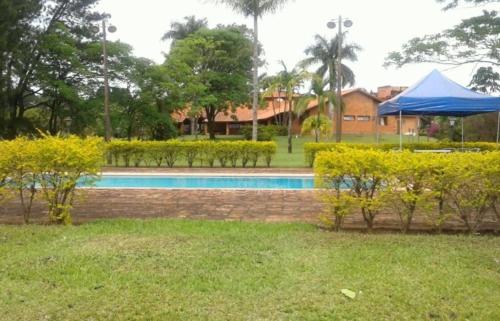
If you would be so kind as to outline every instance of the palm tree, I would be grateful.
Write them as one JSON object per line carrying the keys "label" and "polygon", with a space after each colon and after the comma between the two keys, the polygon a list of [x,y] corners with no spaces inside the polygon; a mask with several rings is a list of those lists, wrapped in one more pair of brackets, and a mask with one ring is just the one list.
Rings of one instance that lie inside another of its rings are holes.
{"label": "palm tree", "polygon": [[203,28],[208,28],[208,22],[206,18],[198,19],[194,16],[184,16],[184,22],[175,22],[171,23],[171,29],[163,35],[162,40],[167,40],[172,39],[173,41],[172,46],[177,40],[181,40],[187,38],[191,34]]}
{"label": "palm tree", "polygon": [[[319,35],[315,35],[315,43],[307,48],[305,52],[309,57],[305,59],[301,62],[301,66],[306,67],[313,65],[319,64],[319,68],[315,72],[322,77],[327,77],[328,81],[329,89],[332,93],[332,97],[335,97],[335,90],[337,78],[337,68],[339,40],[343,40],[346,33],[344,33],[341,39],[337,36],[330,40],[328,40]],[[341,51],[342,60],[357,61],[357,52],[361,50],[360,46],[356,44],[343,44]],[[355,76],[352,70],[342,63],[341,68],[342,88],[348,85],[353,86],[355,83]],[[341,122],[339,119],[336,131],[337,142],[340,142],[342,133],[341,126]],[[341,102],[341,96],[334,100],[329,100],[330,112],[333,119],[333,101]],[[342,109],[341,104],[337,103],[337,118],[342,119]]]}
{"label": "palm tree", "polygon": [[296,110],[299,116],[304,112],[312,101],[316,101],[318,105],[317,115],[307,118],[303,125],[302,131],[305,132],[309,131],[313,129],[315,133],[315,141],[319,143],[319,138],[320,134],[326,134],[331,128],[331,122],[326,120],[329,119],[324,116],[326,109],[326,101],[334,101],[334,94],[326,89],[328,81],[323,79],[320,75],[316,74],[312,76],[311,89],[311,94],[303,96],[298,102],[296,106]]}
{"label": "palm tree", "polygon": [[292,153],[292,128],[294,105],[297,100],[298,102],[298,89],[302,86],[303,82],[310,78],[310,74],[301,68],[299,67],[289,70],[284,62],[280,60],[283,70],[277,74],[274,83],[269,86],[267,91],[264,94],[264,96],[271,96],[280,88],[285,95],[285,106],[288,106],[288,115],[287,119],[288,123],[288,153]]}
{"label": "palm tree", "polygon": [[259,80],[258,76],[259,56],[258,19],[267,13],[273,13],[283,6],[288,0],[215,0],[216,2],[225,4],[234,10],[242,14],[246,17],[253,17],[254,25],[254,31],[253,39],[254,43],[253,48],[253,90],[252,113],[253,124],[252,125],[252,140],[257,141],[257,127],[258,125],[257,112],[259,101]]}

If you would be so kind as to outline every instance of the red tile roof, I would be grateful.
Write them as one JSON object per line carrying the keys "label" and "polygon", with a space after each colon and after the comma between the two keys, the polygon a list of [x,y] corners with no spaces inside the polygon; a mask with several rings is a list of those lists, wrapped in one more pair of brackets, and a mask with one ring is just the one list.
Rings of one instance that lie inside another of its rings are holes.
{"label": "red tile roof", "polygon": [[[258,120],[266,120],[274,117],[275,113],[278,114],[282,112],[288,111],[288,105],[283,100],[277,99],[285,96],[283,95],[273,94],[273,96],[266,98],[268,106],[260,107],[258,111]],[[242,106],[237,108],[234,112],[230,111],[217,114],[215,121],[218,122],[252,122],[252,111],[251,107]],[[363,89],[359,88],[354,89],[344,90],[341,95],[344,96],[354,93],[360,93],[380,103],[380,100]],[[188,118],[187,114],[187,110],[176,111],[172,116],[175,121],[181,122]],[[315,99],[308,104],[307,110],[314,108],[319,104]],[[273,108],[273,102],[274,104],[274,111]]]}

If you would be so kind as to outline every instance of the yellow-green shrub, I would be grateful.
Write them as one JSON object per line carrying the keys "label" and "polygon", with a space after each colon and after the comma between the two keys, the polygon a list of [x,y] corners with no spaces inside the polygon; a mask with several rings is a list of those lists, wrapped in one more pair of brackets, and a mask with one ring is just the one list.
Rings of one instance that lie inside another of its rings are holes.
{"label": "yellow-green shrub", "polygon": [[92,138],[82,139],[76,136],[72,136],[65,138],[50,136],[45,136],[41,139],[36,141],[37,149],[38,154],[36,158],[42,173],[39,180],[42,196],[48,204],[48,212],[50,221],[59,224],[71,224],[71,216],[70,211],[72,207],[75,189],[78,181],[82,176],[86,176],[88,182],[90,178],[100,174],[103,151],[102,140],[99,138]]}
{"label": "yellow-green shrub", "polygon": [[485,216],[489,210],[496,210],[500,192],[500,152],[482,153],[457,154],[447,169],[451,181],[451,185],[448,196],[450,206],[465,225],[468,231],[472,233],[477,231],[483,221]]}
{"label": "yellow-green shrub", "polygon": [[3,159],[2,172],[8,176],[8,181],[7,186],[11,192],[15,193],[19,197],[21,205],[23,209],[23,218],[25,223],[28,224],[30,219],[32,205],[37,191],[36,186],[42,174],[40,161],[38,160],[40,149],[40,142],[21,137],[14,140],[4,142],[2,148]]}
{"label": "yellow-green shrub", "polygon": [[414,153],[406,150],[402,152],[389,152],[387,159],[390,169],[390,176],[387,182],[389,189],[389,201],[390,207],[399,215],[401,226],[401,231],[406,234],[411,227],[415,212],[418,208],[422,209],[429,205],[428,182],[431,178],[432,173],[429,160],[433,156],[428,154]]}
{"label": "yellow-green shrub", "polygon": [[341,217],[352,213],[354,203],[360,209],[368,226],[382,207],[392,208],[394,213],[399,215],[402,231],[407,232],[411,227],[414,215],[417,210],[426,214],[434,228],[440,230],[441,226],[449,217],[454,216],[461,220],[468,231],[473,232],[479,228],[488,211],[498,214],[498,202],[500,198],[500,152],[435,154],[431,153],[413,153],[409,151],[384,151],[372,149],[363,150],[337,145],[334,152],[319,152],[315,164],[316,181],[318,186],[323,188],[323,200],[330,209],[335,221],[341,222]]}
{"label": "yellow-green shrub", "polygon": [[202,157],[203,146],[203,142],[199,141],[186,141],[181,144],[181,148],[183,157],[185,158],[188,164],[188,167],[193,167],[193,165],[196,160],[197,159]]}
{"label": "yellow-green shrub", "polygon": [[[305,162],[311,167],[313,166],[316,154],[322,151],[334,151],[340,148],[365,149],[377,149],[385,151],[395,150],[399,150],[399,144],[364,144],[332,143],[306,143],[304,146]],[[446,142],[413,143],[407,143],[403,144],[403,148],[410,151],[419,150],[427,150],[448,148],[457,149],[461,149],[463,143],[457,142]],[[499,144],[484,142],[465,142],[463,146],[466,149],[477,149],[481,151],[500,151],[500,146]]]}
{"label": "yellow-green shrub", "polygon": [[182,148],[181,144],[182,143],[177,140],[171,140],[163,142],[162,142],[161,146],[167,166],[171,168],[174,167],[175,163],[181,155],[182,151],[183,151]]}
{"label": "yellow-green shrub", "polygon": [[[357,206],[360,210],[368,229],[372,230],[375,218],[384,204],[383,198],[385,185],[384,184],[389,176],[390,170],[389,162],[387,162],[387,153],[375,150],[361,150],[345,148],[338,148],[337,152],[322,152],[318,155],[315,168],[316,178],[316,184],[320,187],[325,188],[323,197],[333,214],[337,223],[335,227],[339,228],[338,224],[342,222],[342,217],[349,214],[348,208]],[[347,190],[343,193],[340,191],[343,187]]]}
{"label": "yellow-green shrub", "polygon": [[62,223],[67,224],[71,223],[71,210],[76,186],[79,179],[84,176],[90,179],[100,173],[101,165],[104,149],[101,139],[97,138],[82,139],[75,136],[64,138],[44,135],[41,139],[29,140],[23,137],[1,143],[2,153],[0,157],[0,182],[6,189],[16,192],[23,207],[24,215],[24,221],[28,224],[31,211],[31,205],[37,192],[41,192],[41,198],[47,202],[49,219],[52,223]]}

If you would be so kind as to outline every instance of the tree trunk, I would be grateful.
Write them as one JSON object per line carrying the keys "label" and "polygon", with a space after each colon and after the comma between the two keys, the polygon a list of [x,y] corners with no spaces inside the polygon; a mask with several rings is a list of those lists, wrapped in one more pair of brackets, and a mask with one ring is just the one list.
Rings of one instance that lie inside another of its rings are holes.
{"label": "tree trunk", "polygon": [[216,108],[211,107],[207,107],[206,109],[205,107],[205,112],[207,119],[207,130],[209,134],[209,137],[211,140],[215,140],[215,120],[217,113],[213,110]]}
{"label": "tree trunk", "polygon": [[254,15],[254,33],[253,56],[253,91],[252,114],[252,140],[257,142],[258,132],[258,122],[257,113],[259,94],[259,90],[258,67],[258,15]]}
{"label": "tree trunk", "polygon": [[191,127],[190,125],[190,127],[191,135],[195,135],[196,133],[196,119],[195,117],[191,117],[190,122]]}
{"label": "tree trunk", "polygon": [[291,154],[292,152],[292,114],[293,98],[289,101],[288,120],[288,153]]}
{"label": "tree trunk", "polygon": [[[317,143],[319,142],[320,124],[320,115],[319,104],[318,106],[318,110],[315,129],[315,142]],[[319,98],[318,101],[319,103]]]}

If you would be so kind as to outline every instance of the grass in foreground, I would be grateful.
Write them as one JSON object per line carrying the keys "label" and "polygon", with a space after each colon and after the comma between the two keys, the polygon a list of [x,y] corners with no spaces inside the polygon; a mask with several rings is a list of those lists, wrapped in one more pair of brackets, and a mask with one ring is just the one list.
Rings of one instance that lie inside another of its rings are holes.
{"label": "grass in foreground", "polygon": [[[292,224],[264,224],[155,220],[148,221],[114,220],[73,227],[50,227],[34,226],[22,227],[0,226],[0,319],[5,320],[217,320],[444,320],[500,320],[500,238],[491,236],[472,237],[463,236],[335,234],[321,231],[310,225]],[[344,297],[340,291],[345,288],[358,292],[354,300]]]}

